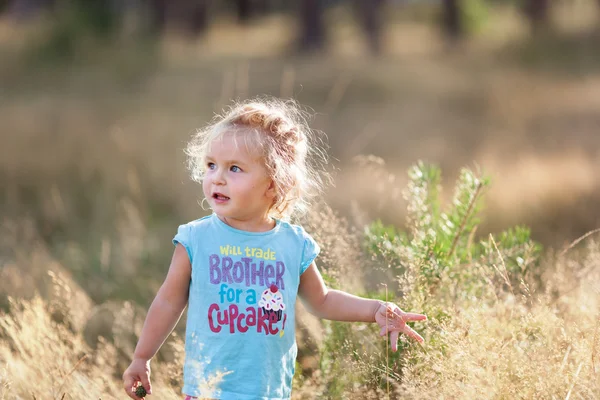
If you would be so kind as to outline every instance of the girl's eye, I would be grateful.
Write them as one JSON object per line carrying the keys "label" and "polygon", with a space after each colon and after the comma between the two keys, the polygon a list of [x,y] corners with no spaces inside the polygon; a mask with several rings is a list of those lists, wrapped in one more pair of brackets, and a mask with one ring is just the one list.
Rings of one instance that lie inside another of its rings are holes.
{"label": "girl's eye", "polygon": [[241,170],[238,166],[234,165],[230,167],[230,170],[233,172],[241,172]]}
{"label": "girl's eye", "polygon": [[210,170],[214,170],[216,167],[214,163],[210,162],[208,163],[207,164],[207,168]]}

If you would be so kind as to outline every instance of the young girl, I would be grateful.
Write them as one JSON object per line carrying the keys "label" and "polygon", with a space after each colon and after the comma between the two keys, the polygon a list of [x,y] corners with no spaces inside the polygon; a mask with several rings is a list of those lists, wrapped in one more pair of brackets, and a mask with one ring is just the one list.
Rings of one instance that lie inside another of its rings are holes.
{"label": "young girl", "polygon": [[[320,247],[302,227],[285,222],[293,214],[306,208],[308,199],[320,186],[319,175],[311,165],[310,157],[317,154],[310,131],[294,102],[258,99],[235,106],[194,137],[187,149],[193,179],[202,183],[205,198],[214,214],[180,226],[173,240],[176,247],[167,276],[149,310],[132,362],[123,375],[125,392],[134,400],[138,381],[151,394],[150,361],[173,329],[187,304],[187,313],[183,393],[190,399],[200,398],[245,400],[254,399],[290,399],[297,348],[295,337],[295,304],[298,296],[313,315],[330,320],[376,322],[381,328],[381,335],[390,334],[392,350],[396,352],[399,333],[403,333],[419,342],[424,339],[405,322],[425,320],[425,315],[404,312],[394,304],[358,297],[326,287],[315,263]],[[210,384],[210,377],[221,376],[219,385]]]}

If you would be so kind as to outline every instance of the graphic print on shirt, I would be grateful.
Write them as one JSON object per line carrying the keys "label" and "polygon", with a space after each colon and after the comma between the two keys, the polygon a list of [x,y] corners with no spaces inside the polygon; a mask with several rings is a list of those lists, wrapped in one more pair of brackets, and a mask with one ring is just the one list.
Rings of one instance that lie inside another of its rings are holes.
{"label": "graphic print on shirt", "polygon": [[[276,259],[276,252],[270,249],[226,245],[219,247],[219,254],[210,254],[208,262],[208,280],[217,293],[217,301],[211,304],[208,309],[208,324],[212,332],[216,333],[243,334],[250,330],[267,335],[276,335],[283,336],[287,315],[283,292],[285,288],[284,276],[286,269],[284,262]],[[260,300],[256,294],[260,292]]]}

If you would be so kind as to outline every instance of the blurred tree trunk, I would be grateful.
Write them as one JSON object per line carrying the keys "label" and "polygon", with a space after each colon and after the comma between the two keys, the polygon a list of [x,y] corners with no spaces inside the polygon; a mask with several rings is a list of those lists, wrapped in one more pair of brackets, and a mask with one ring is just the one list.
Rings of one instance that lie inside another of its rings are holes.
{"label": "blurred tree trunk", "polygon": [[464,28],[462,24],[463,21],[461,19],[460,0],[443,0],[443,15],[442,19],[444,32],[450,39],[454,40],[458,39],[463,36],[464,32]]}
{"label": "blurred tree trunk", "polygon": [[1,15],[8,10],[9,1],[7,0],[0,0],[0,15]]}
{"label": "blurred tree trunk", "polygon": [[267,0],[255,0],[254,5],[254,9],[256,9],[256,12],[260,14],[267,14],[271,9],[271,3]]}
{"label": "blurred tree trunk", "polygon": [[75,19],[79,21],[84,27],[88,31],[99,37],[109,37],[119,29],[120,25],[120,18],[122,14],[117,7],[124,4],[119,4],[115,2],[105,1],[71,0],[68,6],[76,13]]}
{"label": "blurred tree trunk", "polygon": [[373,54],[378,54],[381,49],[382,17],[382,11],[384,0],[357,0],[355,3],[358,16],[368,40],[369,48]]}
{"label": "blurred tree trunk", "polygon": [[191,6],[189,18],[190,18],[189,25],[189,31],[191,35],[196,36],[200,34],[205,32],[208,26],[208,0],[194,0]]}
{"label": "blurred tree trunk", "polygon": [[191,36],[196,36],[203,33],[208,28],[209,14],[209,0],[149,0],[151,12],[150,22],[151,30],[158,34],[164,33],[168,24],[173,23],[179,28]]}
{"label": "blurred tree trunk", "polygon": [[525,13],[530,22],[531,29],[534,34],[537,34],[549,27],[549,0],[526,0],[525,7]]}
{"label": "blurred tree trunk", "polygon": [[150,0],[150,30],[157,34],[161,34],[165,31],[167,19],[167,0]]}
{"label": "blurred tree trunk", "polygon": [[304,51],[308,51],[320,49],[324,46],[325,38],[325,32],[323,20],[323,7],[322,0],[302,0],[300,3],[300,16],[301,20],[300,29],[300,48]]}
{"label": "blurred tree trunk", "polygon": [[258,15],[263,15],[267,13],[269,9],[269,4],[267,0],[235,0],[236,10],[238,21],[242,24],[249,22],[252,18]]}
{"label": "blurred tree trunk", "polygon": [[238,20],[241,23],[246,23],[250,20],[251,14],[252,3],[251,0],[235,0]]}

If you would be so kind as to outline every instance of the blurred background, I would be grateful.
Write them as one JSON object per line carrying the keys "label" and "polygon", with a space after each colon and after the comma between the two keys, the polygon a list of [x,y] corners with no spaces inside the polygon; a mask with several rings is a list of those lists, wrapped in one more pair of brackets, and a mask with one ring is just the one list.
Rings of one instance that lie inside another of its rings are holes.
{"label": "blurred background", "polygon": [[[600,4],[597,0],[170,0],[0,0],[0,306],[9,308],[8,296],[28,298],[39,292],[50,298],[56,295],[56,275],[47,275],[49,270],[59,274],[77,313],[69,312],[73,331],[89,330],[92,344],[101,329],[113,330],[116,313],[125,312],[136,324],[160,284],[172,253],[171,240],[178,225],[207,214],[200,206],[201,187],[188,178],[183,150],[190,136],[232,100],[265,94],[297,99],[314,115],[311,126],[327,134],[334,185],[327,188],[324,199],[338,215],[358,228],[375,219],[403,227],[406,207],[401,193],[407,182],[407,169],[420,159],[441,167],[448,199],[461,167],[472,168],[491,178],[492,185],[486,198],[481,235],[521,223],[532,228],[532,237],[547,247],[559,248],[600,225]],[[123,344],[123,355],[133,349]]]}

